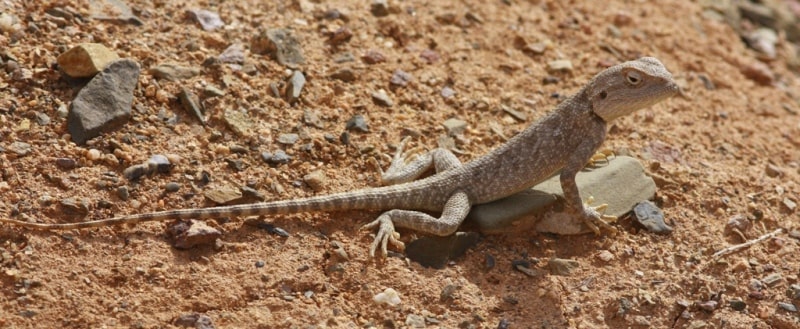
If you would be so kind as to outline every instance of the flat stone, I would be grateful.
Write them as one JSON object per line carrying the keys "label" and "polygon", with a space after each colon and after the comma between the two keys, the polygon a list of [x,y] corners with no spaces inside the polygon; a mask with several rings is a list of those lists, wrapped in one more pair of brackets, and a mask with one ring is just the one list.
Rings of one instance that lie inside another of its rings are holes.
{"label": "flat stone", "polygon": [[673,228],[667,225],[664,220],[664,214],[653,202],[646,200],[637,204],[634,208],[634,215],[635,219],[649,231],[660,234],[667,234],[673,231]]}
{"label": "flat stone", "polygon": [[191,78],[200,74],[201,70],[197,68],[182,66],[177,64],[169,63],[159,65],[148,70],[151,75],[159,79],[163,79],[171,81],[177,81],[185,79]]}
{"label": "flat stone", "polygon": [[368,123],[363,115],[358,114],[353,116],[346,122],[345,129],[349,131],[353,130],[366,133],[370,131]]}
{"label": "flat stone", "polygon": [[444,268],[448,262],[461,256],[468,250],[480,241],[480,234],[473,232],[457,232],[449,236],[442,237],[438,236],[424,236],[409,243],[406,247],[405,251],[408,258],[426,267],[437,268]]}
{"label": "flat stone", "polygon": [[140,70],[139,64],[130,59],[121,59],[112,62],[108,65],[88,83],[85,87],[80,90],[71,104],[71,108],[67,118],[67,128],[71,135],[73,141],[79,144],[83,144],[89,139],[97,136],[104,132],[112,131],[124,125],[129,119],[131,115],[131,107],[133,99],[133,91],[138,82]]}
{"label": "flat stone", "polygon": [[244,46],[238,43],[234,43],[227,48],[220,54],[218,58],[220,62],[225,63],[233,63],[240,64],[244,63],[245,58],[244,51]]}
{"label": "flat stone", "polygon": [[301,94],[303,88],[306,82],[306,79],[302,72],[298,70],[295,70],[289,80],[287,91],[286,95],[290,103],[295,103],[299,98]]}
{"label": "flat stone", "polygon": [[226,109],[223,114],[223,119],[232,131],[241,137],[247,137],[252,134],[253,126],[253,121],[249,117],[245,111],[239,110]]}
{"label": "flat stone", "polygon": [[190,9],[186,11],[201,25],[204,30],[208,31],[212,31],[224,26],[224,22],[222,21],[218,13],[202,9]]}
{"label": "flat stone", "polygon": [[188,89],[183,86],[178,96],[181,104],[185,110],[193,115],[204,125],[206,124],[205,118],[203,114],[204,110],[197,96]]}
{"label": "flat stone", "polygon": [[140,18],[134,15],[131,9],[124,1],[118,0],[89,0],[90,16],[92,19],[115,22],[131,24],[136,26],[140,26],[144,25]]}
{"label": "flat stone", "polygon": [[[481,232],[489,234],[516,232],[532,228],[540,232],[563,234],[579,234],[591,232],[581,219],[570,216],[544,216],[545,212],[553,208],[563,207],[563,196],[558,175],[556,175],[530,189],[490,203],[473,206],[467,218],[469,222],[476,224]],[[593,195],[596,205],[607,203],[606,215],[620,216],[630,211],[638,203],[653,197],[656,189],[653,179],[645,174],[644,169],[638,160],[627,156],[618,156],[611,158],[608,164],[579,172],[576,180],[582,199],[586,200]]]}
{"label": "flat stone", "polygon": [[557,71],[563,71],[567,72],[572,71],[573,67],[573,66],[570,60],[555,60],[547,63],[548,67],[548,71],[552,72]]}
{"label": "flat stone", "polygon": [[205,192],[204,195],[207,199],[217,204],[228,204],[233,203],[244,196],[240,189],[228,186],[224,186],[222,187],[211,190]]}
{"label": "flat stone", "polygon": [[388,94],[387,94],[385,90],[381,89],[371,94],[372,98],[375,103],[375,104],[386,107],[391,107],[393,106],[393,102]]}
{"label": "flat stone", "polygon": [[286,29],[269,29],[261,33],[251,41],[251,52],[258,54],[267,54],[274,58],[280,64],[290,68],[296,68],[299,64],[303,64],[305,61],[300,43],[294,36],[290,30]]}
{"label": "flat stone", "polygon": [[314,190],[318,192],[323,191],[326,185],[328,180],[326,176],[323,171],[319,170],[315,170],[304,176],[303,179],[306,184]]}
{"label": "flat stone", "polygon": [[170,228],[169,233],[174,238],[173,245],[174,246],[179,249],[189,249],[196,246],[213,245],[222,234],[219,230],[209,226],[205,222],[194,220],[189,220],[188,222],[180,222]]}
{"label": "flat stone", "polygon": [[109,63],[119,58],[117,54],[101,44],[95,43],[84,43],[72,48],[57,57],[57,62],[60,69],[69,76],[75,78],[82,78],[91,77],[103,70]]}
{"label": "flat stone", "polygon": [[548,263],[548,267],[550,271],[550,273],[554,275],[567,276],[571,274],[580,267],[580,263],[578,261],[567,259],[552,258]]}
{"label": "flat stone", "polygon": [[462,133],[466,130],[467,126],[467,122],[459,119],[453,118],[445,120],[442,124],[447,132],[448,136],[453,136],[458,135]]}

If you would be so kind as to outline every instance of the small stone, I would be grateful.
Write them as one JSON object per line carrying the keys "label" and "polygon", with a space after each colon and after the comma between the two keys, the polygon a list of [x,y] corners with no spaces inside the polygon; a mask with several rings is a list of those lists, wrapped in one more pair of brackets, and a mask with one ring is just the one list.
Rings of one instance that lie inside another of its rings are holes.
{"label": "small stone", "polygon": [[134,181],[150,173],[150,167],[146,164],[137,164],[126,168],[123,172],[123,176],[130,181]]}
{"label": "small stone", "polygon": [[316,170],[311,172],[303,177],[304,182],[314,190],[318,192],[323,191],[327,182],[327,178],[322,170]]}
{"label": "small stone", "polygon": [[717,309],[719,303],[716,301],[711,300],[709,301],[699,302],[698,301],[697,306],[704,311],[708,312],[712,312]]}
{"label": "small stone", "polygon": [[453,118],[445,120],[442,124],[447,132],[448,136],[454,136],[462,134],[466,129],[468,124],[464,121],[459,119]]}
{"label": "small stone", "polygon": [[57,62],[61,70],[70,77],[79,78],[91,77],[103,70],[109,63],[119,58],[117,54],[101,44],[93,43],[85,43],[77,46],[58,56]]}
{"label": "small stone", "polygon": [[165,185],[165,191],[169,193],[173,193],[178,191],[180,188],[180,184],[179,184],[175,182],[170,182]]}
{"label": "small stone", "polygon": [[321,119],[320,119],[318,111],[307,109],[303,111],[303,121],[307,124],[321,129],[325,127]]}
{"label": "small stone", "polygon": [[8,150],[12,152],[18,156],[21,157],[28,155],[32,150],[32,146],[29,144],[24,142],[16,141],[14,142],[13,142],[8,146]]}
{"label": "small stone", "polygon": [[117,195],[120,199],[124,201],[128,200],[130,195],[129,190],[127,186],[119,186],[121,187],[117,188]]}
{"label": "small stone", "polygon": [[177,81],[191,78],[200,74],[201,70],[198,68],[183,66],[176,64],[167,63],[159,65],[148,70],[149,74],[158,79],[163,79],[171,81]]}
{"label": "small stone", "polygon": [[655,204],[648,200],[638,203],[633,209],[636,220],[648,230],[658,234],[667,234],[673,231],[673,228],[668,225],[664,222],[664,214]]}
{"label": "small stone", "polygon": [[255,267],[258,268],[263,268],[265,266],[265,262],[260,260],[255,262]]}
{"label": "small stone", "polygon": [[567,72],[572,71],[573,67],[571,61],[569,60],[556,60],[548,62],[548,71],[551,72],[563,71]]}
{"label": "small stone", "polygon": [[163,155],[158,154],[150,157],[147,162],[148,172],[168,173],[172,170],[172,165],[167,157]]}
{"label": "small stone", "polygon": [[775,76],[771,69],[764,63],[757,61],[747,63],[742,63],[739,69],[742,74],[749,79],[763,86],[768,86],[773,84],[775,80]]}
{"label": "small stone", "polygon": [[751,48],[761,53],[764,58],[772,60],[776,58],[776,45],[779,40],[778,34],[772,29],[766,27],[762,27],[746,34],[745,39]]}
{"label": "small stone", "polygon": [[381,89],[376,92],[373,92],[371,95],[374,102],[378,105],[386,107],[391,107],[393,106],[393,102],[385,90]]}
{"label": "small stone", "polygon": [[424,49],[420,54],[420,58],[424,60],[427,64],[433,64],[437,62],[441,57],[437,52],[431,49]]}
{"label": "small stone", "polygon": [[350,131],[354,130],[365,133],[370,131],[369,126],[366,121],[365,116],[358,114],[350,118],[347,122],[345,128],[346,130]]}
{"label": "small stone", "polygon": [[787,291],[787,296],[793,300],[798,301],[800,301],[800,284],[791,284],[788,290]]}
{"label": "small stone", "polygon": [[239,43],[234,43],[227,48],[218,56],[218,60],[223,63],[230,63],[241,64],[245,62],[244,46]]}
{"label": "small stone", "polygon": [[209,200],[217,204],[229,204],[242,198],[244,193],[239,189],[228,186],[224,186],[219,188],[213,189],[204,193],[204,196]]}
{"label": "small stone", "polygon": [[295,103],[299,98],[302,90],[306,82],[305,77],[301,71],[295,70],[292,74],[289,80],[286,95],[290,103]]}
{"label": "small stone", "polygon": [[173,247],[180,249],[189,249],[197,246],[214,245],[216,241],[223,234],[218,230],[209,226],[204,222],[195,220],[191,220],[187,221],[182,221],[169,228],[169,233],[173,238]]}
{"label": "small stone", "polygon": [[385,62],[386,60],[385,56],[380,52],[373,50],[369,50],[362,56],[362,60],[367,64],[376,64]]}
{"label": "small stone", "polygon": [[204,125],[206,124],[205,118],[203,115],[204,110],[199,100],[188,88],[182,87],[178,97],[184,109],[185,110],[193,115]]}
{"label": "small stone", "polygon": [[51,121],[50,117],[46,114],[40,112],[36,112],[35,114],[35,118],[37,122],[40,126],[44,126],[48,125]]}
{"label": "small stone", "polygon": [[398,69],[394,71],[390,80],[390,84],[403,87],[407,86],[409,82],[413,80],[413,79],[412,75],[402,70]]}
{"label": "small stone", "polygon": [[771,163],[767,163],[765,170],[765,174],[770,177],[776,177],[783,176],[784,174],[783,170],[779,167]]}
{"label": "small stone", "polygon": [[346,27],[341,27],[329,35],[329,38],[327,42],[334,48],[339,46],[342,44],[347,42],[351,40],[353,35],[352,31]]}
{"label": "small stone", "polygon": [[280,63],[280,64],[290,68],[294,68],[305,62],[300,44],[289,29],[271,29],[263,31],[251,41],[251,52],[258,54],[268,54]]}
{"label": "small stone", "polygon": [[551,274],[556,275],[566,276],[571,275],[574,271],[580,267],[580,263],[578,261],[567,259],[552,258],[548,263],[548,267]]}
{"label": "small stone", "polygon": [[742,311],[746,309],[747,305],[744,301],[738,299],[734,299],[729,301],[729,304],[732,309],[738,311]]}
{"label": "small stone", "polygon": [[60,204],[63,210],[69,214],[78,215],[86,215],[89,213],[89,209],[88,205],[84,199],[79,201],[73,198],[68,198],[60,201]]}
{"label": "small stone", "polygon": [[598,258],[605,262],[609,262],[613,260],[614,260],[615,257],[614,256],[610,251],[606,250],[603,250],[598,253]]}
{"label": "small stone", "polygon": [[426,327],[425,318],[422,316],[414,314],[408,314],[406,317],[405,324],[410,328],[424,328]]}
{"label": "small stone", "polygon": [[292,145],[296,143],[299,139],[300,138],[298,134],[290,133],[286,133],[284,134],[280,134],[278,137],[277,142],[281,144],[288,145]]}
{"label": "small stone", "polygon": [[221,19],[218,13],[202,9],[190,9],[186,12],[198,22],[205,31],[212,31],[224,26],[225,24]]}
{"label": "small stone", "polygon": [[797,203],[789,198],[787,197],[785,197],[782,202],[785,207],[790,211],[794,211],[797,206]]}
{"label": "small stone", "polygon": [[390,12],[388,2],[387,0],[373,0],[372,4],[371,5],[371,12],[374,16],[379,17],[383,17],[389,15]]}
{"label": "small stone", "polygon": [[373,297],[373,301],[380,304],[387,304],[391,306],[395,306],[400,305],[401,301],[399,293],[395,290],[391,288],[387,288],[382,292],[377,294]]}
{"label": "small stone", "polygon": [[226,164],[227,163],[229,168],[234,170],[236,171],[240,171],[244,170],[246,166],[245,165],[244,161],[240,159],[225,159]]}
{"label": "small stone", "polygon": [[355,80],[356,76],[352,69],[348,68],[342,68],[332,74],[331,75],[330,77],[334,79],[340,80],[346,82],[351,82]]}
{"label": "small stone", "polygon": [[221,97],[225,95],[224,91],[216,87],[211,85],[206,85],[208,86],[205,86],[203,91],[203,95],[208,98],[217,97]]}
{"label": "small stone", "polygon": [[242,137],[249,137],[252,133],[254,122],[244,110],[240,110],[226,109],[223,113],[223,119],[231,130],[239,136]]}
{"label": "small stone", "polygon": [[797,313],[798,311],[797,307],[794,305],[790,303],[783,302],[779,302],[777,303],[780,308],[788,312],[793,313]]}
{"label": "small stone", "polygon": [[2,12],[4,13],[0,13],[0,31],[4,32],[10,35],[22,29],[22,27],[17,17],[7,12]]}
{"label": "small stone", "polygon": [[77,164],[77,163],[74,159],[70,158],[57,158],[56,161],[56,165],[61,168],[64,169],[73,169]]}
{"label": "small stone", "polygon": [[292,157],[290,156],[282,150],[278,150],[273,153],[267,152],[263,152],[261,155],[263,160],[268,163],[273,165],[290,163]]}
{"label": "small stone", "polygon": [[99,150],[92,148],[87,151],[85,156],[87,160],[92,161],[96,161],[100,159],[102,155],[102,154]]}
{"label": "small stone", "polygon": [[452,98],[457,93],[453,89],[447,86],[446,86],[442,88],[441,93],[440,93],[443,98],[448,99]]}
{"label": "small stone", "polygon": [[782,277],[780,273],[773,273],[760,280],[769,287],[773,287],[775,286],[783,280]]}

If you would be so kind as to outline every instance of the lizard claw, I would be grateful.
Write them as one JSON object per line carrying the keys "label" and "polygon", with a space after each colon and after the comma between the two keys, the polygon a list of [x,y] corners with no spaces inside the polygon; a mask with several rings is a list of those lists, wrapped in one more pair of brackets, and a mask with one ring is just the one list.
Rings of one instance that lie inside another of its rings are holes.
{"label": "lizard claw", "polygon": [[605,215],[604,213],[608,206],[608,204],[602,204],[595,207],[589,205],[594,201],[593,197],[589,197],[583,207],[583,213],[581,217],[586,225],[596,234],[598,235],[602,234],[601,228],[609,232],[613,237],[618,231],[616,228],[610,225],[610,222],[613,222],[617,220],[617,216]]}
{"label": "lizard claw", "polygon": [[385,214],[380,216],[375,220],[361,227],[361,229],[369,229],[378,228],[375,239],[372,244],[370,250],[370,256],[374,258],[379,246],[384,258],[388,253],[387,248],[389,241],[396,247],[402,250],[405,246],[403,242],[399,240],[400,234],[396,232],[391,218]]}

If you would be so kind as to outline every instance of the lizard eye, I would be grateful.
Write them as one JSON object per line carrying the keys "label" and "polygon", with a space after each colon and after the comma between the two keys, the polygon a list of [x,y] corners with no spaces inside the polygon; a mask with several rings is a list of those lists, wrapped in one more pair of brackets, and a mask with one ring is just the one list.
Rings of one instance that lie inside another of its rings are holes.
{"label": "lizard eye", "polygon": [[635,71],[630,71],[626,72],[626,78],[627,82],[634,86],[639,84],[642,80],[642,79],[639,73]]}

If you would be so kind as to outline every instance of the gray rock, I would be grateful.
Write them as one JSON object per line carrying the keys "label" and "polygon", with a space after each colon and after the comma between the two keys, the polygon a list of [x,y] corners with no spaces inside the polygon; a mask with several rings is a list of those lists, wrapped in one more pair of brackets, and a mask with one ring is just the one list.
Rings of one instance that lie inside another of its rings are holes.
{"label": "gray rock", "polygon": [[268,54],[281,64],[290,68],[295,68],[300,64],[305,62],[301,47],[299,42],[293,35],[291,31],[287,29],[270,29],[263,32],[254,38],[251,43],[251,52],[258,54]]}
{"label": "gray rock", "polygon": [[204,110],[196,95],[186,88],[182,87],[180,92],[178,96],[181,104],[185,110],[193,115],[204,125],[207,124],[203,115]]}
{"label": "gray rock", "polygon": [[637,204],[634,208],[634,218],[649,231],[659,234],[667,234],[673,231],[673,228],[667,225],[664,221],[664,214],[653,202],[646,200]]}
{"label": "gray rock", "polygon": [[299,139],[299,135],[298,134],[290,133],[286,133],[284,134],[280,134],[278,137],[278,143],[288,145],[292,145],[296,143]]}
{"label": "gray rock", "polygon": [[180,188],[180,184],[179,184],[176,182],[169,182],[164,187],[166,192],[171,193],[177,192]]}
{"label": "gray rock", "polygon": [[73,198],[68,198],[66,199],[62,199],[60,202],[61,209],[68,214],[75,215],[81,215],[81,216],[89,214],[89,208],[86,200],[77,200]]}
{"label": "gray rock", "polygon": [[147,164],[137,164],[127,168],[123,171],[123,175],[127,180],[133,181],[138,179],[152,172]]}
{"label": "gray rock", "polygon": [[793,313],[797,313],[798,311],[797,307],[794,305],[790,303],[783,302],[779,302],[777,303],[780,308],[788,312]]}
{"label": "gray rock", "polygon": [[220,62],[225,63],[231,63],[240,64],[244,63],[245,58],[244,49],[243,45],[238,43],[234,43],[227,48],[220,54],[218,58]]}
{"label": "gray rock", "polygon": [[287,89],[286,96],[290,104],[296,103],[299,98],[303,88],[306,82],[306,79],[302,72],[295,70],[289,80]]}
{"label": "gray rock", "polygon": [[379,17],[387,16],[390,13],[389,8],[388,1],[386,0],[373,0],[372,4],[371,5],[371,12],[374,16]]}
{"label": "gray rock", "polygon": [[410,259],[426,267],[438,268],[442,268],[446,265],[448,261],[460,257],[470,248],[478,243],[480,239],[480,234],[473,232],[458,232],[452,235],[443,237],[435,236],[425,236],[413,241],[406,246],[406,256]]}
{"label": "gray rock", "polygon": [[550,271],[550,273],[554,275],[567,276],[571,274],[580,267],[580,263],[578,261],[567,259],[551,258],[547,265]]}
{"label": "gray rock", "polygon": [[16,142],[13,142],[9,145],[8,150],[20,157],[28,155],[32,150],[32,146],[28,143],[18,141],[14,141]]}
{"label": "gray rock", "polygon": [[177,319],[173,322],[176,326],[189,327],[197,329],[214,329],[215,327],[211,318],[204,314],[194,313],[182,315]]}
{"label": "gray rock", "polygon": [[67,118],[67,128],[76,144],[83,144],[89,139],[97,136],[104,132],[115,130],[125,124],[131,116],[131,106],[133,98],[133,91],[138,82],[138,78],[140,71],[139,65],[131,59],[120,59],[110,63],[83,88],[79,91],[71,105],[70,113]]}
{"label": "gray rock", "polygon": [[453,136],[458,135],[464,132],[467,127],[467,122],[455,118],[451,118],[446,120],[442,124],[447,132],[448,136]]}
{"label": "gray rock", "polygon": [[396,70],[395,70],[390,80],[390,84],[397,86],[406,87],[409,82],[413,80],[413,79],[412,75],[402,70],[398,69]]}
{"label": "gray rock", "polygon": [[131,9],[124,1],[118,0],[89,0],[90,13],[90,17],[96,20],[109,21],[115,23],[122,23],[131,24],[136,26],[140,26],[144,25],[140,18],[134,15]]}
{"label": "gray rock", "polygon": [[171,81],[177,81],[191,78],[200,74],[201,70],[197,68],[183,66],[176,64],[167,63],[159,65],[148,70],[148,73],[155,77],[155,78],[168,80]]}
{"label": "gray rock", "polygon": [[231,204],[236,202],[243,197],[243,193],[240,189],[228,186],[225,186],[218,188],[205,192],[204,195],[207,199],[217,204]]}
{"label": "gray rock", "polygon": [[287,154],[282,150],[278,150],[273,153],[267,152],[262,152],[261,156],[264,161],[272,165],[283,164],[289,163],[291,161],[292,157]]}
{"label": "gray rock", "polygon": [[365,116],[358,114],[352,117],[348,120],[346,124],[345,129],[349,131],[354,130],[361,132],[365,132],[363,133],[369,132],[369,126],[366,121]]}
{"label": "gray rock", "polygon": [[147,162],[148,172],[169,173],[172,168],[172,165],[167,157],[163,155],[157,154],[150,157]]}
{"label": "gray rock", "polygon": [[186,11],[201,25],[204,30],[208,31],[212,31],[224,26],[224,23],[221,19],[218,13],[206,10],[200,9],[190,9]]}
{"label": "gray rock", "polygon": [[[481,232],[489,234],[513,232],[534,228],[538,231],[562,234],[580,234],[590,232],[580,219],[569,216],[542,216],[547,210],[559,206],[563,207],[562,194],[558,174],[526,191],[490,203],[474,206],[466,219],[477,225]],[[576,179],[583,201],[593,195],[596,205],[608,203],[606,214],[620,216],[630,211],[636,203],[654,197],[656,187],[654,181],[644,173],[644,169],[638,160],[625,156],[618,156],[611,159],[608,165],[579,172]]]}

